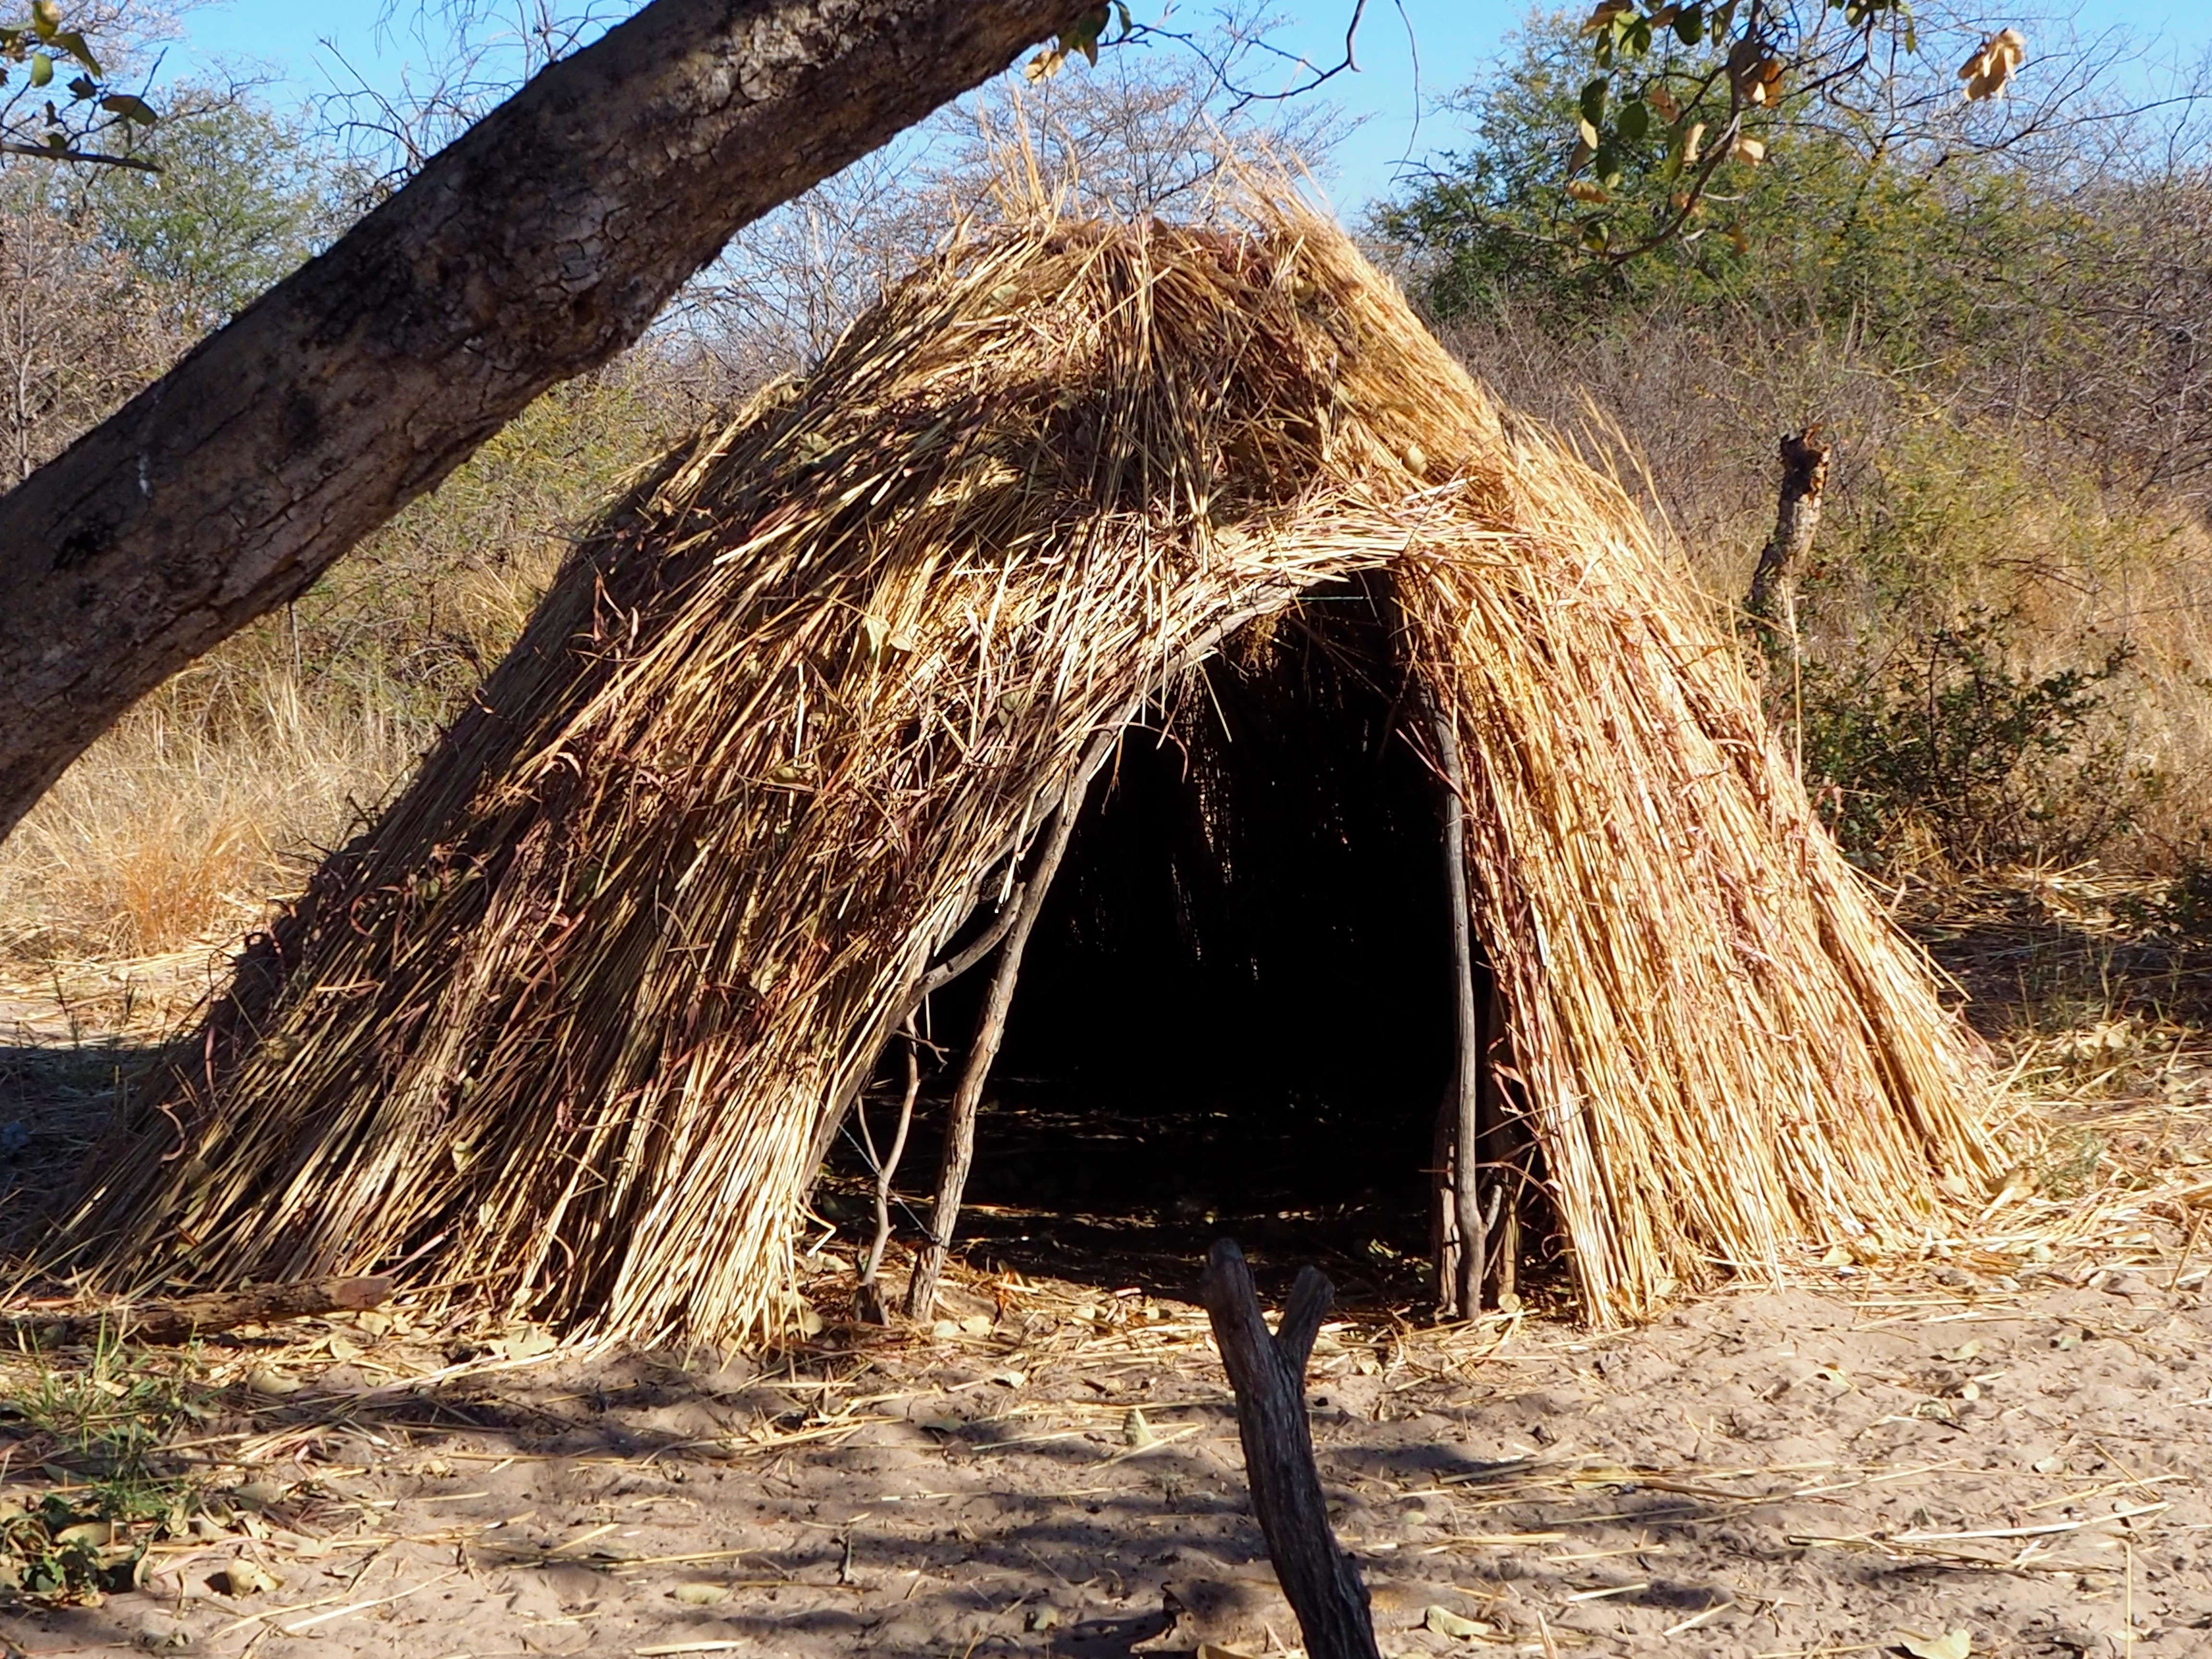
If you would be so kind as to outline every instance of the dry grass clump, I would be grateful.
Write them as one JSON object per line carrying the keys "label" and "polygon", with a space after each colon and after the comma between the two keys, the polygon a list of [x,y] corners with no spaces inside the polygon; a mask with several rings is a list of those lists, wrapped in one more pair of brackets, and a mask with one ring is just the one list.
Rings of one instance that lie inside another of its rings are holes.
{"label": "dry grass clump", "polygon": [[252,705],[240,708],[216,680],[230,678],[217,664],[189,672],[132,711],[71,768],[9,839],[0,860],[0,954],[23,972],[87,960],[129,961],[230,939],[265,918],[270,895],[296,886],[319,846],[332,845],[413,762],[431,734],[398,717],[372,693],[331,707],[310,700],[288,675],[258,676],[248,688]]}
{"label": "dry grass clump", "polygon": [[1620,491],[1494,409],[1333,227],[1270,209],[1245,233],[1043,223],[957,248],[860,320],[810,380],[777,389],[665,461],[605,517],[501,667],[377,827],[327,864],[240,978],[159,1101],[143,1103],[107,1156],[76,1227],[81,1259],[108,1285],[281,1277],[393,1261],[503,1311],[603,1337],[711,1339],[755,1328],[789,1304],[793,1228],[824,1142],[937,954],[1020,878],[1027,847],[1066,799],[1081,758],[1239,626],[1349,573],[1386,568],[1406,619],[1398,670],[1433,687],[1470,759],[1478,926],[1508,988],[1513,1042],[1586,1311],[1600,1322],[1639,1316],[1676,1286],[1774,1262],[1781,1240],[1809,1231],[1907,1246],[1997,1167],[1978,1116],[1986,1081],[1918,957],[1895,936],[1808,814],[1732,654]]}

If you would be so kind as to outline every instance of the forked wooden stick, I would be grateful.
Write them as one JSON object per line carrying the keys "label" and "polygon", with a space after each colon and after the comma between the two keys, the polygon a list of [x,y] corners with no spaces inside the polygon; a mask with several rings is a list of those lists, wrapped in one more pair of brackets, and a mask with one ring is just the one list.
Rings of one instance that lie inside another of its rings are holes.
{"label": "forked wooden stick", "polygon": [[1236,1396],[1240,1434],[1253,1501],[1279,1581],[1300,1624],[1309,1659],[1379,1659],[1365,1585],[1330,1528],[1305,1409],[1304,1375],[1311,1346],[1334,1293],[1328,1279],[1311,1265],[1302,1268],[1283,1311],[1279,1333],[1269,1334],[1248,1265],[1235,1241],[1222,1238],[1212,1249],[1200,1291]]}

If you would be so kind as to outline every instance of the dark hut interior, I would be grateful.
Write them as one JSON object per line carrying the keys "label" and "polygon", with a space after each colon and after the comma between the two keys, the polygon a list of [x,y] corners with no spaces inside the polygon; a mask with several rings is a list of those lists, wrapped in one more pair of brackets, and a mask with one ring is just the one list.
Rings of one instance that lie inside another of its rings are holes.
{"label": "dark hut interior", "polygon": [[[1095,782],[1027,951],[982,1115],[957,1237],[971,1261],[1133,1283],[1187,1275],[1212,1238],[1228,1231],[1260,1250],[1325,1257],[1345,1287],[1399,1298],[1424,1295],[1430,1269],[1430,1170],[1437,1109],[1455,1073],[1452,972],[1437,775],[1408,736],[1411,717],[1389,653],[1387,588],[1380,577],[1336,584],[1240,635],[1126,739]],[[988,975],[976,972],[933,998],[922,1034],[935,1045],[897,1188],[908,1206],[895,1220],[908,1241],[924,1230],[945,1107],[963,1058]],[[872,1183],[860,1139],[848,1126],[830,1162],[824,1212],[848,1216]],[[879,1146],[901,1092],[904,1054],[895,1042],[866,1103]]]}

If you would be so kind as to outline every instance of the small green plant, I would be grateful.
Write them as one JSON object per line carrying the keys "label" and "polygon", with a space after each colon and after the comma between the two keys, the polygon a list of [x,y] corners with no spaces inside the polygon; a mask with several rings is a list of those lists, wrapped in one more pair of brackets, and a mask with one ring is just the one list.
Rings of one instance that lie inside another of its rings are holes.
{"label": "small green plant", "polygon": [[[1805,665],[1801,711],[1805,775],[1838,840],[1853,855],[1878,864],[1905,833],[1922,832],[1957,865],[1984,865],[2008,859],[2059,855],[2099,842],[2123,825],[2142,781],[2130,779],[2117,745],[2100,740],[2094,722],[2106,703],[2102,688],[2124,672],[2134,653],[2124,641],[2094,663],[2039,674],[2014,666],[2018,612],[1976,610],[1881,657]],[[2072,774],[2062,793],[2053,782],[2062,767]]]}
{"label": "small green plant", "polygon": [[178,1428],[202,1415],[191,1356],[160,1356],[129,1347],[104,1333],[83,1363],[62,1364],[26,1347],[19,1350],[0,1401],[0,1430],[12,1434],[51,1486],[0,1496],[0,1600],[51,1603],[94,1601],[106,1592],[130,1588],[151,1542],[183,1529],[197,1494],[191,1482],[165,1467],[161,1449]]}
{"label": "small green plant", "polygon": [[28,1508],[10,1499],[0,1499],[0,1605],[10,1601],[53,1604],[96,1601],[106,1593],[131,1589],[154,1534],[150,1530],[101,1512],[98,1505],[76,1503],[59,1492],[48,1492]]}

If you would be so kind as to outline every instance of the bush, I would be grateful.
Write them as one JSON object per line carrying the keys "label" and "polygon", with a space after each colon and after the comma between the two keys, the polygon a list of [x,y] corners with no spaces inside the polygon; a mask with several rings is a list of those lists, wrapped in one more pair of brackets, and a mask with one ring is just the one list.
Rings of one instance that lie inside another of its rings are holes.
{"label": "bush", "polygon": [[1798,696],[1805,777],[1844,849],[1865,863],[1883,864],[1904,843],[1931,842],[1953,865],[1984,865],[2021,859],[2073,860],[2119,833],[2155,787],[2155,778],[2132,768],[2120,744],[2100,726],[2107,686],[2125,672],[2135,653],[2125,642],[2109,647],[2100,661],[2037,674],[2017,666],[2021,613],[1974,611],[1881,655],[1806,664]]}

